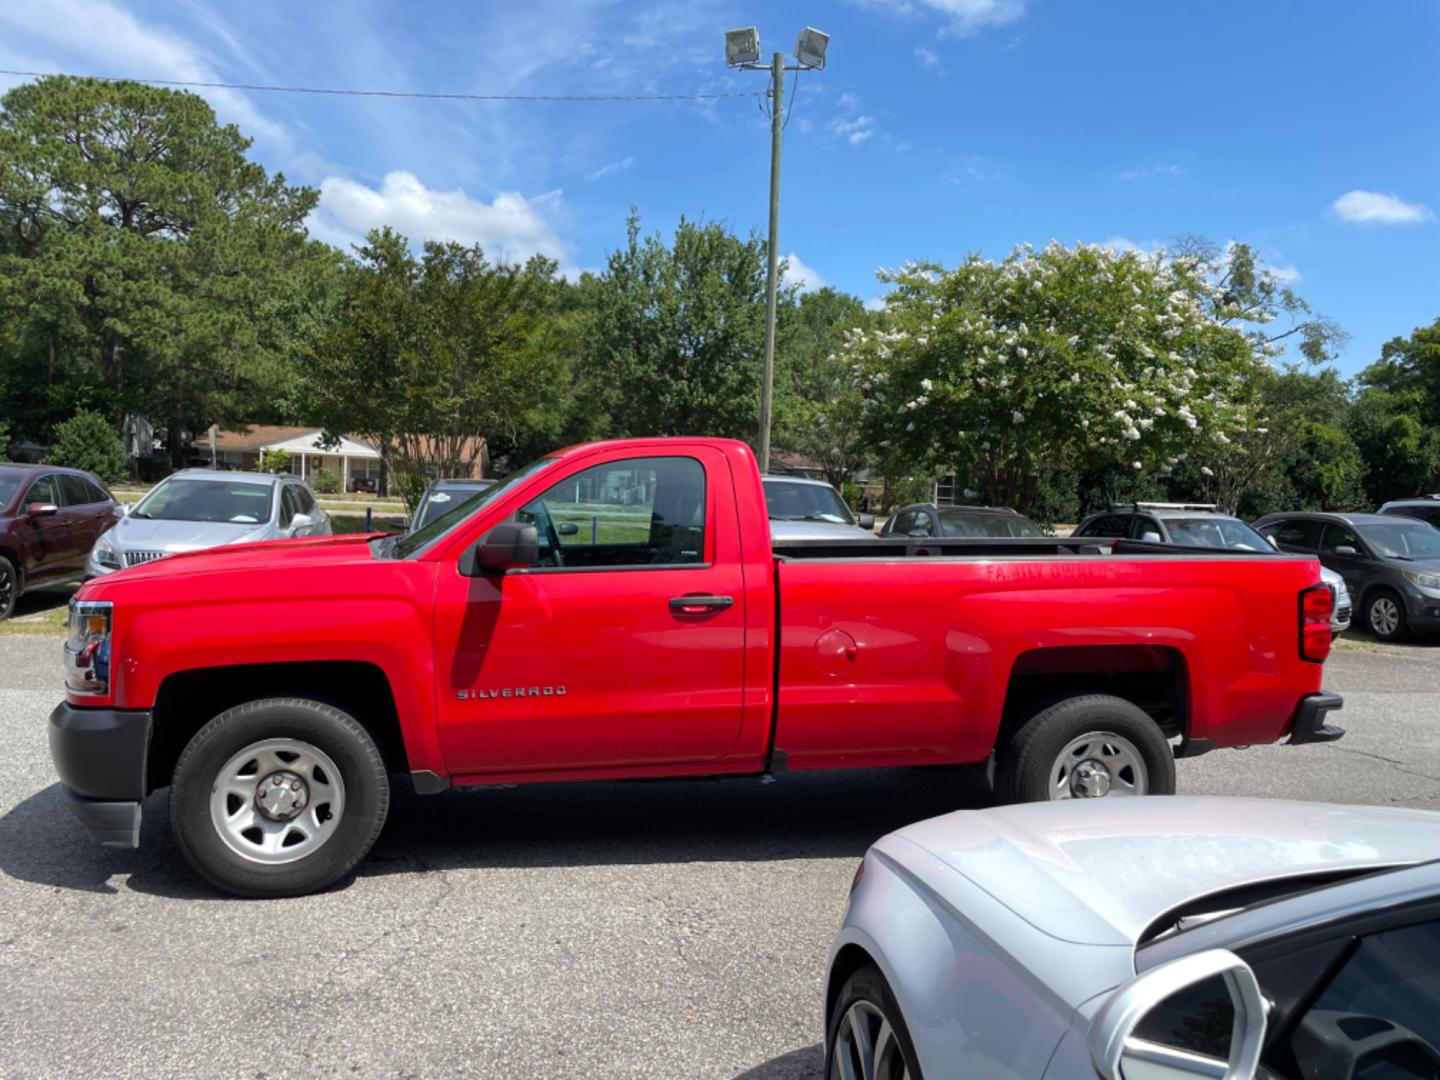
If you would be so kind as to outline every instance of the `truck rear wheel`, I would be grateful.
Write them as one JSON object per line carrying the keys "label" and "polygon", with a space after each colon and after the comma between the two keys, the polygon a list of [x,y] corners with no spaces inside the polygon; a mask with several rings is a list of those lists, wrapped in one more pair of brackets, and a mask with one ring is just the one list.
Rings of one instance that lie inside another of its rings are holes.
{"label": "truck rear wheel", "polygon": [[1153,719],[1135,704],[1112,695],[1088,694],[1062,700],[1040,711],[1021,727],[1000,754],[996,782],[997,793],[1004,802],[1023,802],[1083,798],[1174,794],[1176,781],[1173,751]]}
{"label": "truck rear wheel", "polygon": [[171,795],[172,826],[181,851],[200,876],[222,890],[244,897],[295,896],[322,890],[351,870],[369,851],[385,822],[389,801],[388,777],[383,758],[368,731],[354,718],[334,707],[303,699],[264,699],[243,704],[214,717],[188,742],[176,766]]}

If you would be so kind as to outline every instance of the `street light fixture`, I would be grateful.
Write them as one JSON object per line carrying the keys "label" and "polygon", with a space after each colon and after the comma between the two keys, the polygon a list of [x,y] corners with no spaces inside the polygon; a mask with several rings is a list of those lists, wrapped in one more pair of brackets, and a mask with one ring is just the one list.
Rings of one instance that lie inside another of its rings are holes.
{"label": "street light fixture", "polygon": [[771,77],[771,86],[767,93],[770,102],[771,128],[771,155],[766,318],[758,455],[761,473],[768,472],[772,413],[773,377],[778,275],[778,234],[781,137],[783,122],[783,78],[786,71],[798,72],[823,68],[830,35],[810,27],[804,28],[798,36],[795,48],[796,65],[786,67],[783,53],[775,52],[769,65],[759,65],[760,47],[758,31],[753,26],[726,31],[725,36],[726,61],[728,65],[745,70],[767,71]]}

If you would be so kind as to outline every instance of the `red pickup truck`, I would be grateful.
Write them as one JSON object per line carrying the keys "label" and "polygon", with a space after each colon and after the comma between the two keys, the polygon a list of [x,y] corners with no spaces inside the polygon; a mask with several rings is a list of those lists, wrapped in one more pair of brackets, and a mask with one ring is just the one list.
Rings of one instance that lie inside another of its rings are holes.
{"label": "red pickup truck", "polygon": [[1343,733],[1323,720],[1341,701],[1319,691],[1332,602],[1314,559],[1083,540],[841,540],[772,545],[760,476],[750,449],[735,441],[687,438],[613,441],[570,448],[538,461],[406,537],[354,535],[240,545],[172,557],[87,583],[73,601],[65,650],[67,698],[51,715],[50,752],[76,815],[101,843],[138,846],[142,799],[169,784],[175,839],[198,872],[220,888],[248,896],[292,895],[324,888],[365,856],[387,817],[390,774],[407,773],[420,793],[499,782],[747,774],[823,768],[989,762],[1001,798],[1022,800],[1173,792],[1175,758],[1248,743],[1329,741]]}

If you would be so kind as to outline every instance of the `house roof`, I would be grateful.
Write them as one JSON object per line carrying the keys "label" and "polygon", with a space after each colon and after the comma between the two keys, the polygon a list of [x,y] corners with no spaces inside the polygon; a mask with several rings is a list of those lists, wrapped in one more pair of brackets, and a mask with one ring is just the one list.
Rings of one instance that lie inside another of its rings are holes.
{"label": "house roof", "polygon": [[[354,436],[342,436],[339,447],[325,447],[318,444],[324,430],[318,427],[275,425],[249,425],[237,430],[216,430],[215,447],[218,452],[257,452],[261,450],[283,450],[294,453],[339,453],[354,457],[380,457],[379,453],[368,443]],[[209,439],[203,435],[196,438],[192,445],[198,449],[208,449]]]}

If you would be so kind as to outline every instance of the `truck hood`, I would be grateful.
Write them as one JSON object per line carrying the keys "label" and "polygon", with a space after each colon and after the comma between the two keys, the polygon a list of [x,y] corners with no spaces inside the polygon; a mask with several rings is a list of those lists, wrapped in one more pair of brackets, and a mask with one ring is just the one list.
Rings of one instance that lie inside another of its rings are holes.
{"label": "truck hood", "polygon": [[[1347,807],[1276,800],[1153,796],[1036,803],[954,813],[911,825],[894,834],[926,850],[1043,933],[1062,940],[1100,945],[1135,944],[1155,920],[1192,899],[1248,883],[1320,872],[1386,866],[1440,858],[1440,814],[1412,809]],[[904,844],[895,851],[903,860]]]}
{"label": "truck hood", "polygon": [[232,544],[200,550],[179,552],[166,558],[126,569],[89,582],[81,589],[85,599],[99,599],[110,586],[133,582],[155,582],[198,575],[242,571],[257,573],[304,568],[314,569],[350,563],[373,561],[368,542],[378,534],[343,534],[338,536],[313,537]]}

